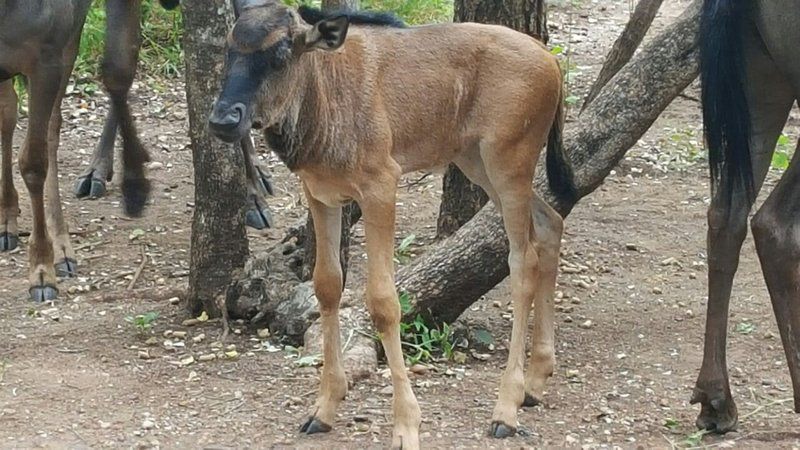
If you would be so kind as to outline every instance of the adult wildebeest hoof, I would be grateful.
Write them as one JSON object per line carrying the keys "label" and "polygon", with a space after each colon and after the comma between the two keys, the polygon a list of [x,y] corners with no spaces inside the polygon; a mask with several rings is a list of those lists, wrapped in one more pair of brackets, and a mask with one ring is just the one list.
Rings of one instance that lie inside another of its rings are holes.
{"label": "adult wildebeest hoof", "polygon": [[330,425],[326,424],[315,417],[311,416],[301,427],[300,432],[306,434],[310,435],[311,434],[329,432],[332,428]]}
{"label": "adult wildebeest hoof", "polygon": [[728,397],[722,392],[714,395],[710,395],[703,391],[696,389],[690,404],[701,403],[701,411],[696,420],[696,425],[699,429],[721,434],[735,430],[738,423],[738,414],[736,406],[732,398]]}
{"label": "adult wildebeest hoof", "polygon": [[34,302],[41,303],[47,301],[55,300],[58,295],[58,290],[56,287],[49,285],[44,285],[42,286],[34,286],[29,289],[29,293],[31,297]]}
{"label": "adult wildebeest hoof", "polygon": [[259,230],[267,228],[272,228],[274,224],[271,212],[268,208],[262,208],[258,201],[256,199],[252,199],[250,208],[246,213],[245,219],[246,221],[246,225],[252,228]]}
{"label": "adult wildebeest hoof", "polygon": [[493,422],[490,431],[490,435],[495,438],[504,438],[513,437],[516,433],[516,428],[507,425],[501,422]]}
{"label": "adult wildebeest hoof", "polygon": [[59,277],[65,277],[69,278],[73,277],[77,275],[77,263],[74,259],[70,258],[65,258],[55,264],[56,274]]}
{"label": "adult wildebeest hoof", "polygon": [[6,232],[2,232],[4,233],[0,233],[0,251],[9,251],[14,249],[18,247],[19,242],[18,235]]}
{"label": "adult wildebeest hoof", "polygon": [[140,217],[145,207],[150,191],[150,183],[147,179],[141,178],[125,178],[122,183],[123,207],[125,214],[131,217]]}
{"label": "adult wildebeest hoof", "polygon": [[524,407],[533,407],[542,404],[542,401],[537,397],[531,394],[527,393],[525,393],[524,399],[522,405]]}
{"label": "adult wildebeest hoof", "polygon": [[83,198],[96,199],[102,197],[106,194],[106,185],[104,180],[93,177],[94,171],[85,176],[79,177],[75,184],[74,193],[78,199]]}

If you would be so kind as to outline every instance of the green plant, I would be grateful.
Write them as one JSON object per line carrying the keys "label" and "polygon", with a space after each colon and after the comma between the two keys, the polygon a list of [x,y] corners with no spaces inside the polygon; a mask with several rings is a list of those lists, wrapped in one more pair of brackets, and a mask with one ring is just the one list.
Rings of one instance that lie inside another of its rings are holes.
{"label": "green plant", "polygon": [[152,311],[144,314],[133,316],[129,316],[125,317],[125,321],[133,325],[140,334],[143,334],[151,330],[155,323],[159,315],[157,312],[152,312]]}
{"label": "green plant", "polygon": [[788,167],[794,152],[793,148],[791,145],[791,139],[782,133],[778,139],[776,148],[773,154],[771,163],[773,168],[781,170],[786,170]]}
{"label": "green plant", "polygon": [[[182,15],[179,11],[167,11],[159,5],[157,0],[144,0],[142,4],[142,44],[139,55],[139,62],[145,74],[161,76],[176,76],[180,74],[183,61],[181,41],[184,29]],[[103,54],[105,41],[106,14],[104,1],[94,2],[89,11],[82,32],[79,50],[75,65],[75,73],[82,77],[89,75],[94,76],[99,73],[99,63]]]}
{"label": "green plant", "polygon": [[[455,346],[452,328],[444,322],[441,327],[433,327],[428,325],[419,313],[411,322],[400,322],[400,332],[407,364],[412,365],[417,363],[430,361],[441,358],[447,360],[453,359]],[[400,292],[398,296],[401,312],[404,316],[412,311],[412,298],[407,292]]]}
{"label": "green plant", "polygon": [[746,322],[741,322],[736,325],[734,330],[738,333],[746,335],[752,334],[756,329],[756,328],[755,324],[748,322],[744,321]]}
{"label": "green plant", "polygon": [[394,261],[399,264],[405,264],[410,261],[411,257],[410,246],[412,245],[416,238],[415,234],[410,234],[402,240],[398,247],[395,249],[394,256]]}

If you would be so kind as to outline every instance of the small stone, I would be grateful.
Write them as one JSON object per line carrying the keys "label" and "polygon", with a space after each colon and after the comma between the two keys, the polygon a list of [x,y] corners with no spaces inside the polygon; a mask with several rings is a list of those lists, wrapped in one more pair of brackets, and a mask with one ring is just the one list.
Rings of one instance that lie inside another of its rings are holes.
{"label": "small stone", "polygon": [[500,301],[499,301],[496,300],[492,302],[493,307],[500,308],[501,308],[502,305]]}
{"label": "small stone", "polygon": [[414,364],[409,368],[410,372],[411,372],[418,375],[425,375],[429,373],[429,369],[427,366],[420,364]]}
{"label": "small stone", "polygon": [[632,243],[629,243],[625,245],[626,250],[633,251],[638,251],[638,247],[637,245]]}
{"label": "small stone", "polygon": [[680,265],[679,261],[675,258],[674,257],[670,257],[663,260],[659,263],[663,266],[671,266],[669,265],[676,266],[680,266]]}
{"label": "small stone", "polygon": [[145,345],[150,346],[154,346],[158,345],[159,341],[158,337],[152,336],[145,341]]}
{"label": "small stone", "polygon": [[183,357],[180,359],[180,364],[183,366],[187,366],[192,364],[196,361],[192,355],[188,355]]}
{"label": "small stone", "polygon": [[270,337],[270,332],[268,328],[262,328],[264,329],[259,329],[257,332],[257,336],[260,338],[264,339]]}
{"label": "small stone", "polygon": [[216,358],[216,354],[211,353],[209,354],[203,354],[199,356],[198,355],[198,360],[202,362],[206,362],[215,360]]}
{"label": "small stone", "polygon": [[159,170],[163,168],[164,166],[165,165],[161,162],[157,161],[151,161],[147,166],[149,170]]}
{"label": "small stone", "polygon": [[168,301],[170,304],[175,305],[179,304],[180,302],[180,298],[178,297],[171,297]]}
{"label": "small stone", "polygon": [[379,393],[383,395],[392,395],[393,393],[393,387],[390,385],[388,385],[380,390]]}
{"label": "small stone", "polygon": [[571,316],[567,316],[564,318],[564,322],[567,323],[571,323],[573,322],[573,318]]}
{"label": "small stone", "polygon": [[655,287],[652,289],[652,293],[658,295],[662,294],[663,292],[663,290],[659,287]]}
{"label": "small stone", "polygon": [[205,338],[206,337],[204,333],[202,333],[198,335],[193,337],[192,340],[194,343],[198,343],[202,342]]}
{"label": "small stone", "polygon": [[152,359],[152,357],[147,349],[143,349],[138,351],[138,358],[140,359],[147,360]]}
{"label": "small stone", "polygon": [[769,340],[769,339],[773,339],[775,338],[775,334],[774,333],[770,331],[766,331],[764,334],[764,339]]}
{"label": "small stone", "polygon": [[152,429],[155,427],[155,423],[151,420],[149,419],[145,419],[142,423],[141,428],[147,430]]}
{"label": "small stone", "polygon": [[594,323],[590,320],[586,320],[579,325],[580,328],[584,329],[588,329],[592,328],[593,324]]}
{"label": "small stone", "polygon": [[173,331],[172,333],[172,337],[176,339],[183,339],[186,337],[187,333],[186,331]]}
{"label": "small stone", "polygon": [[188,327],[194,326],[200,323],[200,322],[198,319],[194,318],[189,318],[191,319],[187,319],[182,322],[182,325]]}
{"label": "small stone", "polygon": [[111,423],[100,420],[98,422],[101,429],[108,429],[111,425]]}
{"label": "small stone", "polygon": [[669,407],[669,403],[668,399],[664,398],[661,398],[659,401],[659,405],[664,408]]}
{"label": "small stone", "polygon": [[689,318],[693,318],[695,314],[694,314],[693,310],[689,309],[688,308],[685,312],[686,317]]}

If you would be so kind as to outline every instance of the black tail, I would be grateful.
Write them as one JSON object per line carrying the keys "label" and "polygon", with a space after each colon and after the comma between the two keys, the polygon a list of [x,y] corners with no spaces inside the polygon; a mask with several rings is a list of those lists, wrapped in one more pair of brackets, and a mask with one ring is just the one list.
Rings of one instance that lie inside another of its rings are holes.
{"label": "black tail", "polygon": [[704,0],[699,41],[702,90],[702,103],[705,133],[709,152],[712,192],[716,193],[722,180],[726,180],[728,201],[736,194],[745,193],[752,203],[755,195],[750,151],[750,115],[744,87],[746,78],[742,36],[742,23],[747,13],[745,9],[747,3],[740,0]]}
{"label": "black tail", "polygon": [[574,203],[578,198],[577,188],[574,183],[574,175],[572,167],[564,151],[562,136],[564,123],[564,108],[563,87],[559,99],[559,103],[554,122],[550,131],[548,139],[546,159],[546,168],[550,190],[555,194],[558,199]]}
{"label": "black tail", "polygon": [[161,6],[168,10],[176,9],[175,8],[180,5],[180,0],[160,0]]}

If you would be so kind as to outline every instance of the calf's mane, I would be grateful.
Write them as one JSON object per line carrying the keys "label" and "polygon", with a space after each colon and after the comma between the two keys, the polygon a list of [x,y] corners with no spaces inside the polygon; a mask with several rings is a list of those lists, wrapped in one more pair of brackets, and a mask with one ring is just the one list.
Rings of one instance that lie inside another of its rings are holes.
{"label": "calf's mane", "polygon": [[394,14],[390,12],[376,11],[354,11],[346,8],[342,9],[327,11],[323,11],[318,8],[303,5],[298,8],[299,14],[304,21],[312,25],[322,20],[339,16],[344,15],[348,17],[350,23],[355,25],[382,26],[393,28],[405,28],[406,24]]}

